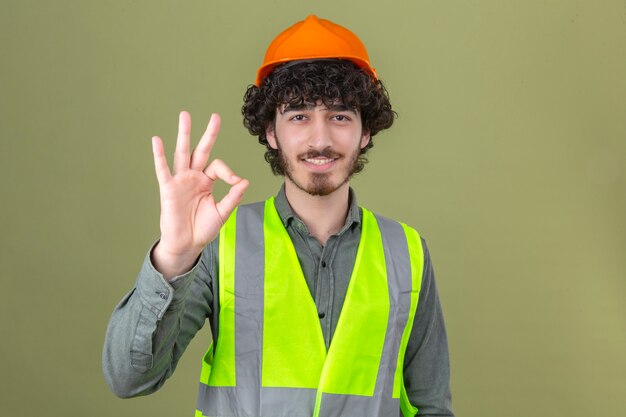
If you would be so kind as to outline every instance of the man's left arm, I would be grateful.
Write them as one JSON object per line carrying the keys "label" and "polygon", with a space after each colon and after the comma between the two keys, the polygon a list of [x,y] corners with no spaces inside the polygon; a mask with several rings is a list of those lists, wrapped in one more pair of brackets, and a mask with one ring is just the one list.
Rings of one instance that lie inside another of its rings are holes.
{"label": "man's left arm", "polygon": [[450,365],[447,338],[442,310],[436,286],[434,273],[428,249],[424,240],[422,239],[424,254],[424,267],[417,311],[415,317],[404,360],[404,377],[407,394],[411,404],[418,408],[417,416],[454,417],[451,405],[450,378]]}

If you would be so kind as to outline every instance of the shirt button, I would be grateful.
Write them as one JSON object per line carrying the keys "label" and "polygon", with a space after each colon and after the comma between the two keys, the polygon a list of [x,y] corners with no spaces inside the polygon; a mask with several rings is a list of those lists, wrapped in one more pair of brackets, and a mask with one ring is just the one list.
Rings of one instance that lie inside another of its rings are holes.
{"label": "shirt button", "polygon": [[319,318],[322,319],[325,317],[325,312],[319,312],[318,315]]}
{"label": "shirt button", "polygon": [[166,300],[168,295],[166,294],[168,293],[162,292],[160,294],[159,292],[159,297],[164,300]]}

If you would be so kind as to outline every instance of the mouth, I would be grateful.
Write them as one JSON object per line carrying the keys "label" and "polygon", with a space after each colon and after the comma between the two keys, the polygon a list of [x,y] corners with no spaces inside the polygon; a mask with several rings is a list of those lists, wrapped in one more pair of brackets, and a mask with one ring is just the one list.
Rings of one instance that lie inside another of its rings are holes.
{"label": "mouth", "polygon": [[338,153],[329,148],[327,148],[321,151],[310,150],[310,151],[300,155],[299,159],[307,166],[316,171],[320,171],[328,169],[332,167],[335,161],[341,158],[341,154]]}
{"label": "mouth", "polygon": [[308,169],[314,172],[320,173],[329,171],[334,167],[335,163],[339,158],[319,157],[314,158],[302,158],[301,160]]}
{"label": "mouth", "polygon": [[329,148],[321,151],[316,151],[312,150],[303,154],[299,155],[299,159],[306,167],[314,172],[324,172],[332,169],[337,161],[343,156]]}
{"label": "mouth", "polygon": [[319,166],[326,165],[331,163],[335,161],[337,158],[304,158],[303,160],[308,163],[311,164]]}

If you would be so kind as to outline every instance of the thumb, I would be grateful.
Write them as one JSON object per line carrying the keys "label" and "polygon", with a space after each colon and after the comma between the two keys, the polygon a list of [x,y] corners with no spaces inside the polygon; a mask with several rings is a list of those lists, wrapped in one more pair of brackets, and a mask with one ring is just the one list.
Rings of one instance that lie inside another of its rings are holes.
{"label": "thumb", "polygon": [[240,202],[243,196],[244,192],[249,185],[249,181],[244,179],[243,179],[232,186],[227,194],[216,205],[217,210],[222,220],[225,222]]}

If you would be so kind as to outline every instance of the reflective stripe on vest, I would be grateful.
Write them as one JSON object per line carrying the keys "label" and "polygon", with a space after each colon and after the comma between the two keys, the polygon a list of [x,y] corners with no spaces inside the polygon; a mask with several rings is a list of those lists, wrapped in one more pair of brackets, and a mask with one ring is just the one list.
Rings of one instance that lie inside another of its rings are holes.
{"label": "reflective stripe on vest", "polygon": [[196,416],[234,417],[253,416],[282,417],[328,417],[399,416],[414,416],[418,410],[408,402],[403,377],[404,356],[417,307],[423,267],[423,252],[419,235],[414,229],[363,209],[362,230],[354,266],[337,326],[327,353],[316,307],[307,285],[294,247],[271,199],[265,202],[241,206],[233,213],[220,232],[219,253],[219,334],[216,345],[209,348],[203,361]]}

